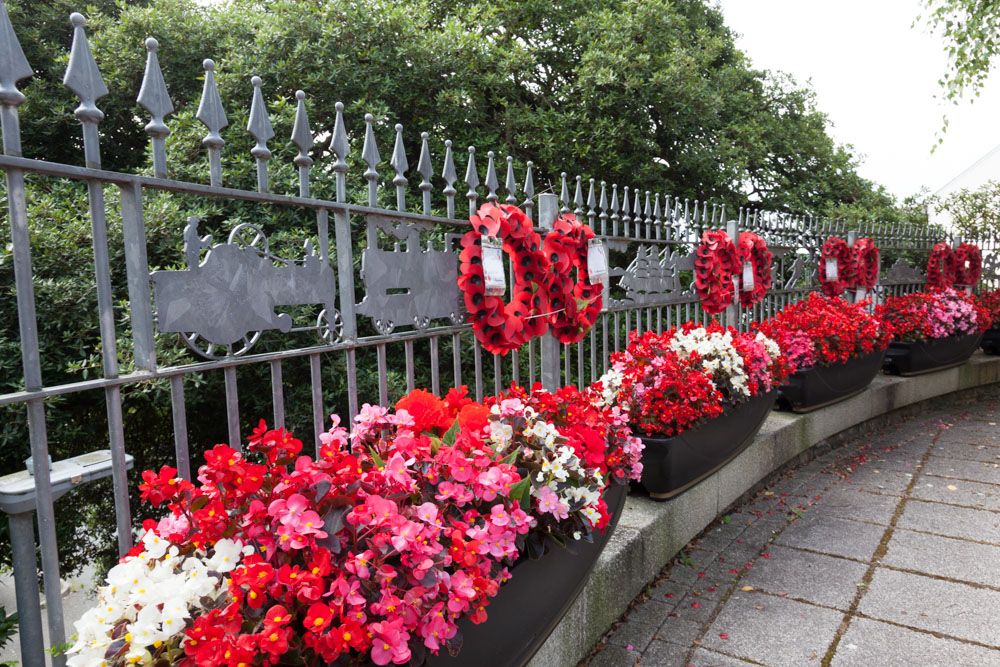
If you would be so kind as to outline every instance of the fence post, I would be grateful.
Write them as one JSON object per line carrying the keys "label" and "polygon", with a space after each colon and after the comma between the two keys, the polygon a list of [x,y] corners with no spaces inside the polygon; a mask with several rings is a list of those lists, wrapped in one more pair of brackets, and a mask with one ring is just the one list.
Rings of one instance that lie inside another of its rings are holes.
{"label": "fence post", "polygon": [[[560,343],[551,332],[547,332],[540,340],[541,362],[541,383],[546,391],[554,392],[560,387]],[[559,213],[559,205],[557,195],[550,193],[538,195],[538,217],[539,227],[543,230],[552,229],[555,220]]]}
{"label": "fence post", "polygon": [[[741,283],[738,279],[734,279],[736,283],[732,301],[725,311],[725,324],[740,329],[740,308],[739,304]],[[721,221],[721,224],[725,226],[727,233],[734,245],[738,248],[739,234],[739,227],[738,220],[734,219],[727,221],[725,217],[725,212],[723,209]],[[742,266],[738,266],[737,271],[738,275],[742,275]]]}
{"label": "fence post", "polygon": [[[847,232],[847,244],[849,248],[852,248],[858,237],[858,232],[855,230],[851,230]],[[852,304],[857,302],[857,291],[858,290],[854,289],[850,291],[850,295],[847,300]]]}

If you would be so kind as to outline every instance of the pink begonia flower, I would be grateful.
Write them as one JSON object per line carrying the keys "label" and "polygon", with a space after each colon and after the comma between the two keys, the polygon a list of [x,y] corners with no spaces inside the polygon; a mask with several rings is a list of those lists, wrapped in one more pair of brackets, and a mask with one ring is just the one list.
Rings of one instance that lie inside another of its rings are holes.
{"label": "pink begonia flower", "polygon": [[411,546],[420,533],[421,527],[420,525],[410,521],[406,521],[394,531],[390,540],[394,548],[401,553],[410,550]]}
{"label": "pink begonia flower", "polygon": [[501,417],[507,417],[521,415],[524,411],[524,406],[520,399],[514,398],[502,400],[500,404],[500,413]]}
{"label": "pink begonia flower", "polygon": [[568,508],[562,503],[557,495],[547,485],[540,488],[537,497],[539,504],[539,510],[545,513],[549,513],[559,519],[564,519],[568,517]]}
{"label": "pink begonia flower", "polygon": [[309,540],[304,536],[299,534],[292,525],[284,524],[279,526],[277,531],[278,537],[278,546],[285,551],[301,549],[309,545]]}
{"label": "pink begonia flower", "polygon": [[442,524],[438,518],[438,508],[434,503],[426,502],[417,507],[417,515],[419,519],[429,524],[436,525]]}
{"label": "pink begonia flower", "polygon": [[412,487],[414,482],[407,470],[407,466],[412,465],[414,459],[406,460],[397,452],[388,461],[383,472],[387,479],[395,482],[408,489]]}
{"label": "pink begonia flower", "polygon": [[157,534],[163,537],[168,537],[172,535],[178,535],[183,538],[187,535],[190,529],[190,525],[188,519],[183,515],[176,516],[171,513],[158,521],[156,530]]}
{"label": "pink begonia flower", "polygon": [[506,526],[510,525],[511,519],[507,512],[505,510],[502,504],[497,504],[492,507],[489,521],[496,526]]}
{"label": "pink begonia flower", "polygon": [[378,665],[387,665],[390,661],[394,664],[404,664],[410,660],[411,655],[408,647],[409,633],[404,630],[402,617],[395,620],[373,623],[368,627],[374,636],[372,642],[371,656],[374,663]]}
{"label": "pink begonia flower", "polygon": [[424,640],[424,645],[431,650],[436,650],[440,648],[441,643],[449,639],[455,635],[456,629],[454,625],[449,625],[445,620],[442,611],[443,605],[436,605],[431,612],[425,615],[422,620],[419,631]]}
{"label": "pink begonia flower", "polygon": [[280,499],[272,501],[268,507],[268,515],[275,517],[283,524],[287,525],[296,523],[303,512],[308,508],[309,504],[306,498],[300,494],[294,494],[286,500]]}
{"label": "pink begonia flower", "polygon": [[436,500],[443,501],[450,499],[454,500],[458,506],[462,506],[468,502],[473,498],[472,494],[464,485],[446,481],[438,485],[438,492],[435,496]]}

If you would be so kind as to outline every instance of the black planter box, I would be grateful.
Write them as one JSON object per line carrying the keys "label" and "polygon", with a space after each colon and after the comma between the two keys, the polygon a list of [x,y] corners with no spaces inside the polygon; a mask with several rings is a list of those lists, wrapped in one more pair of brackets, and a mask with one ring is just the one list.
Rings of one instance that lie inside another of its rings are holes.
{"label": "black planter box", "polygon": [[877,351],[862,356],[854,357],[845,362],[824,366],[815,366],[792,374],[785,385],[779,388],[778,405],[800,413],[811,411],[850,397],[866,388],[882,368],[884,351]]}
{"label": "black planter box", "polygon": [[645,447],[642,460],[643,468],[641,484],[653,500],[665,500],[675,497],[718,470],[747,447],[772,409],[777,395],[777,390],[748,399],[734,407],[727,408],[722,415],[673,437],[641,436]]}
{"label": "black planter box", "polygon": [[473,624],[465,618],[457,623],[463,636],[463,646],[458,656],[451,658],[443,649],[438,656],[428,656],[428,664],[433,666],[506,667],[519,667],[526,664],[540,648],[582,590],[592,570],[615,528],[623,510],[627,489],[625,485],[616,485],[607,490],[604,496],[611,518],[603,534],[595,533],[593,543],[581,541],[573,543],[575,554],[558,548],[535,560],[524,559],[511,568],[512,578],[503,586],[487,608],[488,619],[482,624]]}
{"label": "black planter box", "polygon": [[1000,354],[1000,329],[990,329],[984,333],[981,346],[986,353],[996,355]]}
{"label": "black planter box", "polygon": [[948,368],[965,363],[979,346],[982,334],[955,336],[912,343],[902,342],[892,342],[886,353],[883,367],[886,371],[905,376],[917,375]]}

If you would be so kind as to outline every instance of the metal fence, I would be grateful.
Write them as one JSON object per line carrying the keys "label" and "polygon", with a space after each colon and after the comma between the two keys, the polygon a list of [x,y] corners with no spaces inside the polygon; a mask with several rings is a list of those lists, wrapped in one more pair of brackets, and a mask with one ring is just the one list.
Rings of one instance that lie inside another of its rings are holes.
{"label": "metal fence", "polygon": [[[32,73],[0,3],[0,111],[10,239],[12,243],[23,368],[23,390],[0,396],[0,405],[25,406],[34,472],[0,488],[0,504],[10,517],[23,662],[30,667],[44,664],[33,513],[37,518],[50,646],[65,640],[53,500],[75,485],[110,470],[119,551],[131,548],[133,536],[122,388],[157,381],[168,381],[176,466],[185,478],[192,477],[186,397],[204,389],[190,378],[221,373],[229,443],[239,448],[242,424],[259,415],[241,414],[241,393],[270,393],[274,424],[285,425],[285,364],[309,363],[311,423],[288,425],[320,433],[332,406],[323,386],[335,374],[346,379],[342,396],[333,400],[351,420],[365,401],[386,404],[425,380],[434,393],[465,383],[479,399],[512,383],[589,384],[607,370],[610,354],[625,347],[629,331],[662,330],[688,320],[707,320],[691,287],[695,246],[705,229],[753,230],[766,239],[774,255],[774,287],[760,305],[726,314],[733,325],[759,320],[814,290],[819,248],[830,235],[871,236],[887,255],[926,252],[938,238],[919,226],[839,221],[745,210],[728,215],[724,207],[579,177],[557,183],[560,195],[536,193],[530,161],[520,181],[510,156],[501,187],[494,153],[467,152],[423,133],[416,167],[411,169],[399,124],[388,162],[381,156],[376,137],[388,127],[368,114],[363,128],[347,128],[339,105],[331,142],[336,187],[333,201],[311,196],[313,134],[308,124],[306,96],[299,91],[292,141],[297,148],[298,193],[275,193],[270,184],[268,143],[275,139],[259,77],[247,82],[252,103],[247,130],[255,139],[256,191],[225,186],[222,162],[228,119],[214,79],[214,62],[204,60],[205,80],[197,117],[208,130],[203,142],[210,168],[209,184],[171,180],[165,141],[171,131],[164,119],[174,110],[157,61],[157,41],[146,40],[147,64],[137,102],[147,112],[152,159],[151,175],[116,172],[101,165],[98,100],[108,92],[87,42],[82,15],[72,14],[73,43],[64,83],[80,101],[75,113],[82,125],[85,167],[22,158],[18,108],[25,100],[15,85]],[[548,335],[505,357],[485,354],[466,323],[457,284],[457,239],[470,228],[466,214],[485,201],[519,204],[546,229],[560,211],[572,211],[602,236],[610,259],[610,282],[597,324],[578,345],[562,345]],[[27,177],[84,183],[91,224],[102,366],[99,377],[47,384],[43,377],[29,233]],[[258,215],[221,229],[226,239],[215,244],[193,217],[175,220],[174,232],[184,244],[174,263],[186,268],[153,270],[147,258],[146,204],[157,191],[178,197],[247,202]],[[106,403],[108,455],[48,466],[46,402],[98,393]],[[106,193],[119,201],[127,287],[127,313],[116,319],[109,249]],[[301,231],[305,249],[296,256],[271,249],[269,212],[274,206],[303,213],[315,222]],[[901,260],[884,271],[875,297],[920,288],[924,275]],[[182,363],[158,363],[158,351],[179,339],[190,350]],[[237,373],[251,367],[267,367],[269,387],[242,385]],[[348,197],[349,178],[367,181],[367,202],[361,206]],[[348,159],[360,142],[364,173],[351,172]],[[123,322],[131,328],[128,349],[117,349]],[[376,378],[369,396],[359,384],[359,374]],[[302,345],[301,334],[316,335],[314,343]],[[465,177],[459,180],[456,162],[465,164]]]}

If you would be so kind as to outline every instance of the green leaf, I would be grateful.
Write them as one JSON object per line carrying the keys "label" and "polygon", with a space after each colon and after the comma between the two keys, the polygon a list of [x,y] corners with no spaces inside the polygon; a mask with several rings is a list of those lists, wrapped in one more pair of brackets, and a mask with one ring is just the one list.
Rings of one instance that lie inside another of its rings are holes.
{"label": "green leaf", "polygon": [[524,507],[530,491],[530,480],[526,478],[513,485],[511,488],[510,498],[519,502],[522,507]]}
{"label": "green leaf", "polygon": [[457,417],[452,425],[442,438],[442,442],[448,446],[452,446],[456,439],[457,435],[459,431],[459,425]]}
{"label": "green leaf", "polygon": [[374,449],[375,448],[369,448],[370,454],[378,467],[380,469],[384,468],[385,465],[383,461]]}
{"label": "green leaf", "polygon": [[517,448],[506,457],[502,461],[502,463],[512,465],[516,462],[520,452]]}

